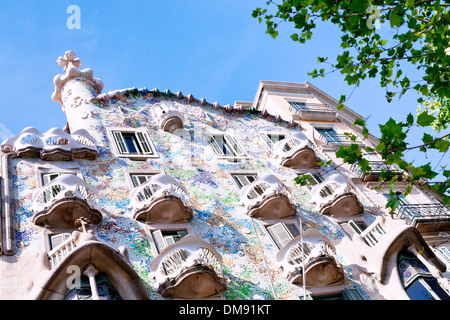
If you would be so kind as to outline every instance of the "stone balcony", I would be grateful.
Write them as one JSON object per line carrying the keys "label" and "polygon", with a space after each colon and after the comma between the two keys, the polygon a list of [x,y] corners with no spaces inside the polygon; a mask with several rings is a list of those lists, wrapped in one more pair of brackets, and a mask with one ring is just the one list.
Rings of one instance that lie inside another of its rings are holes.
{"label": "stone balcony", "polygon": [[187,299],[202,299],[216,296],[226,290],[227,286],[226,280],[223,276],[222,265],[222,258],[212,245],[193,235],[188,235],[179,241],[167,247],[151,262],[150,267],[153,276],[157,284],[156,291],[164,297]]}
{"label": "stone balcony", "polygon": [[187,189],[173,178],[165,174],[157,174],[148,179],[146,182],[131,190],[130,195],[131,206],[133,211],[133,219],[147,223],[173,223],[187,221],[193,219],[193,212],[189,205],[189,199]]}
{"label": "stone balcony", "polygon": [[81,218],[87,219],[91,224],[97,224],[101,222],[102,216],[98,203],[98,191],[76,175],[70,174],[66,174],[57,177],[49,183],[35,191],[32,196],[33,202],[32,207],[33,215],[32,220],[35,224],[48,227],[73,228],[76,226],[76,221]]}
{"label": "stone balcony", "polygon": [[341,174],[337,173],[330,176],[325,180],[311,189],[311,199],[316,205],[316,210],[320,212],[321,214],[332,215],[339,217],[347,217],[362,213],[364,209],[357,196]]}
{"label": "stone balcony", "polygon": [[176,130],[183,128],[184,117],[181,113],[173,109],[170,105],[163,103],[159,103],[154,105],[152,110],[157,122],[159,127],[164,131],[171,133]]}
{"label": "stone balcony", "polygon": [[399,181],[403,178],[403,172],[398,168],[394,165],[389,165],[382,161],[369,161],[369,165],[371,168],[370,172],[363,173],[359,167],[359,162],[355,162],[351,167],[351,170],[364,182],[378,181],[382,172],[390,172],[396,175]]}
{"label": "stone balcony", "polygon": [[317,167],[317,163],[321,160],[317,158],[312,146],[306,136],[303,133],[299,132],[286,137],[286,138],[275,143],[273,147],[274,152],[279,160],[281,165],[288,167],[299,168],[313,168]]}
{"label": "stone balcony", "polygon": [[98,156],[98,152],[95,139],[91,136],[87,130],[81,129],[70,134],[59,128],[53,128],[45,133],[41,133],[37,128],[29,127],[23,130],[15,137],[5,140],[1,145],[2,152],[15,152],[17,157],[26,158],[38,158],[49,161],[71,161],[75,159],[95,160]]}
{"label": "stone balcony", "polygon": [[247,185],[241,189],[240,194],[241,203],[244,207],[248,216],[257,218],[268,219],[279,219],[292,217],[296,215],[297,209],[295,205],[291,203],[290,199],[288,197],[288,190],[280,180],[275,175],[263,175],[252,183]]}
{"label": "stone balcony", "polygon": [[344,274],[342,268],[338,266],[334,257],[335,249],[328,239],[322,235],[317,231],[313,229],[308,229],[303,236],[303,247],[302,244],[302,237],[300,236],[293,239],[284,246],[276,256],[278,265],[283,269],[283,274],[286,279],[292,283],[302,285],[305,283],[307,287],[321,287],[333,285],[341,283],[344,278]]}

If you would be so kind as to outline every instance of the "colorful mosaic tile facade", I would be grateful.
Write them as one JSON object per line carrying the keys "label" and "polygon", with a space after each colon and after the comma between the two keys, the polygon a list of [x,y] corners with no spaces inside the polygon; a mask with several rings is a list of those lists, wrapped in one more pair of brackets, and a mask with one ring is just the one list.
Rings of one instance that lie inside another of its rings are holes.
{"label": "colorful mosaic tile facade", "polygon": [[[304,230],[314,228],[330,239],[341,239],[344,235],[330,218],[317,213],[309,201],[309,190],[296,184],[293,179],[298,175],[294,170],[280,166],[260,133],[266,131],[290,133],[300,131],[298,127],[290,128],[285,122],[276,122],[274,117],[261,115],[258,111],[228,112],[224,109],[155,95],[147,91],[141,90],[136,92],[130,91],[119,99],[96,103],[96,111],[91,115],[96,121],[97,136],[103,137],[102,141],[97,141],[99,154],[96,161],[74,161],[79,165],[83,179],[89,184],[99,190],[103,219],[96,229],[98,239],[116,248],[123,246],[127,247],[131,263],[149,289],[151,299],[163,299],[154,289],[155,282],[150,275],[150,264],[157,253],[153,252],[150,245],[151,240],[142,223],[133,219],[130,207],[130,191],[133,187],[128,176],[130,171],[158,170],[175,178],[188,190],[190,205],[194,212],[194,219],[188,222],[194,234],[213,245],[223,257],[223,271],[229,281],[227,291],[222,295],[227,299],[274,299],[274,289],[277,299],[301,299],[303,288],[291,284],[283,277],[275,259],[278,250],[258,220],[253,220],[245,214],[244,208],[240,203],[239,190],[228,173],[232,171],[255,171],[258,175],[275,174],[290,191],[289,198],[297,205],[298,211],[295,221],[301,219]],[[33,225],[30,207],[33,192],[38,186],[40,177],[36,173],[36,166],[44,162],[39,159],[19,159],[12,160],[16,237],[19,256],[32,255],[45,251],[43,228]],[[107,128],[146,128],[159,157],[140,160],[117,157],[112,147],[113,142]],[[206,129],[215,129],[232,133],[249,156],[238,162],[231,162],[217,158],[201,133]],[[184,128],[172,133],[159,130],[151,109],[159,102],[169,103],[184,115]],[[357,289],[364,298],[369,299],[352,275],[352,268],[346,266],[344,257],[336,255],[337,261],[342,264],[346,277],[345,286]],[[365,216],[369,222],[373,220],[370,205],[361,200],[366,208]]]}

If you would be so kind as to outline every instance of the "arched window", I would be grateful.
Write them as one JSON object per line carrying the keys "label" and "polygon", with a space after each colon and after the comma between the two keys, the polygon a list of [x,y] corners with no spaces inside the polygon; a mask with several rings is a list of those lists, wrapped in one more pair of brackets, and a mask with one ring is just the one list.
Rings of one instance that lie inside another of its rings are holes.
{"label": "arched window", "polygon": [[408,296],[413,300],[450,300],[450,296],[439,284],[436,278],[432,276],[428,268],[413,254],[407,251],[401,251],[398,256],[398,268],[403,285]]}
{"label": "arched window", "polygon": [[[77,287],[74,282],[68,290],[63,300],[93,300],[93,297],[91,285],[87,276],[81,276]],[[98,274],[95,276],[96,288],[98,295],[99,300],[122,300],[122,299],[117,291],[106,276],[105,274]]]}

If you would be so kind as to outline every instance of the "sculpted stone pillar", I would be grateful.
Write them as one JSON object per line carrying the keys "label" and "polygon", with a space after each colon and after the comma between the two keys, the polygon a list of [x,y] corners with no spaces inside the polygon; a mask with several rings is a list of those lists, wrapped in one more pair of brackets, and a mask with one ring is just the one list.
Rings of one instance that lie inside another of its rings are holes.
{"label": "sculpted stone pillar", "polygon": [[99,300],[99,298],[96,281],[95,277],[98,273],[98,271],[93,264],[89,264],[83,273],[83,275],[87,276],[89,278],[90,288],[91,286],[92,299],[95,300]]}

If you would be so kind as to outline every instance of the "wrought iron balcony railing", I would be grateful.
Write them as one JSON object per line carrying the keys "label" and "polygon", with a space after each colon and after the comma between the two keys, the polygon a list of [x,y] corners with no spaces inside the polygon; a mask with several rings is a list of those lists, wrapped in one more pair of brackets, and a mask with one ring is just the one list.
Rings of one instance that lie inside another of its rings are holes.
{"label": "wrought iron balcony railing", "polygon": [[399,206],[397,216],[400,218],[405,219],[408,224],[416,223],[420,220],[434,220],[434,221],[443,219],[450,220],[450,211],[446,207],[439,203],[429,203],[425,204],[403,204]]}
{"label": "wrought iron balcony railing", "polygon": [[349,144],[354,143],[358,144],[362,143],[361,139],[357,138],[354,140],[351,139],[351,135],[332,133],[328,133],[326,134],[320,134],[322,140],[331,145],[342,144]]}
{"label": "wrought iron balcony railing", "polygon": [[382,161],[369,161],[369,165],[371,168],[370,172],[365,173],[361,170],[359,166],[360,162],[356,162],[351,166],[351,170],[361,178],[364,182],[371,181],[378,181],[380,177],[381,172],[390,172],[396,174],[398,178],[401,178],[403,175],[402,171],[398,167],[394,165],[389,165]]}
{"label": "wrought iron balcony railing", "polygon": [[336,111],[332,109],[332,108],[325,104],[319,103],[300,103],[290,102],[290,109],[293,113],[293,117],[303,120],[312,120],[331,121],[335,121],[336,117]]}

